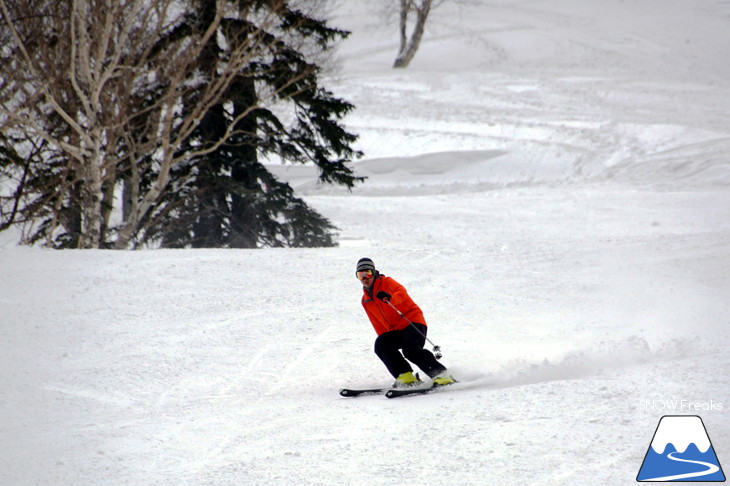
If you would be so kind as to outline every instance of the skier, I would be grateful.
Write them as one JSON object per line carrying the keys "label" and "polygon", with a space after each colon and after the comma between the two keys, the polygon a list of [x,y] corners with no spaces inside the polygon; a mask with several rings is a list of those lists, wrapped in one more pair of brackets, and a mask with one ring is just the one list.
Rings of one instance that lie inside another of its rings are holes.
{"label": "skier", "polygon": [[[363,286],[362,304],[378,336],[375,341],[374,350],[396,380],[393,386],[399,388],[417,385],[422,381],[415,375],[409,361],[415,364],[433,380],[433,384],[439,386],[447,385],[455,381],[444,366],[438,362],[432,353],[423,347],[426,340],[427,326],[422,311],[409,295],[404,287],[392,278],[380,274],[370,258],[362,258],[357,262],[356,275]],[[401,316],[398,311],[406,317]]]}

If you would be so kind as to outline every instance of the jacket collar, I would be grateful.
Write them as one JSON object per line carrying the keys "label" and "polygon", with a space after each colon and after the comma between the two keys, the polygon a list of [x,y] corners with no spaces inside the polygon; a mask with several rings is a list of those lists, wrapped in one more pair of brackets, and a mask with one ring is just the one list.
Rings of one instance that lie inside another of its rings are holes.
{"label": "jacket collar", "polygon": [[370,296],[372,299],[373,297],[373,290],[376,285],[381,277],[380,273],[376,271],[374,275],[375,275],[375,277],[371,286],[369,287],[363,287],[364,292]]}

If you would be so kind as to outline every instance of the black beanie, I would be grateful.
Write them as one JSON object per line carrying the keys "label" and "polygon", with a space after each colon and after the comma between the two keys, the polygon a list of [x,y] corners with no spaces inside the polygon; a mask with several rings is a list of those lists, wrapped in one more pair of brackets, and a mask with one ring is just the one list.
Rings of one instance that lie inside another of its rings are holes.
{"label": "black beanie", "polygon": [[375,267],[373,261],[369,258],[361,258],[357,263],[356,272],[365,271],[370,270],[374,272],[375,271]]}

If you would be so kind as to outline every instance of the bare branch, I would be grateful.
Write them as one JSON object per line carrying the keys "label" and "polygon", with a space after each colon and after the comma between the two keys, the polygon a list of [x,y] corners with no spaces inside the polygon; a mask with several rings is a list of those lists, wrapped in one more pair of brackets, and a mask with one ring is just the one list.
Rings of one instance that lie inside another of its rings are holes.
{"label": "bare branch", "polygon": [[[286,96],[294,96],[308,88],[302,81],[312,73],[304,66],[298,76],[279,82],[274,88],[258,93],[258,99],[232,118],[219,139],[182,152],[206,114],[217,105],[235,80],[256,60],[271,59],[292,46],[285,45],[286,34],[271,35],[281,21],[279,10],[286,2],[277,0],[253,4],[243,11],[240,2],[216,1],[208,19],[195,23],[190,19],[192,5],[184,0],[60,0],[56,2],[29,0],[15,2],[0,0],[2,29],[13,45],[0,48],[0,55],[11,62],[0,66],[0,124],[4,130],[21,132],[66,155],[68,162],[58,177],[60,194],[53,195],[56,213],[71,199],[77,199],[82,237],[78,243],[82,247],[98,247],[105,243],[104,228],[109,227],[110,187],[123,183],[132,197],[124,209],[124,219],[118,227],[115,246],[126,249],[170,184],[172,170],[187,160],[217,151],[226,141],[242,133],[239,123],[256,110]],[[248,26],[245,35],[226,36],[226,29],[237,23]],[[211,46],[226,54],[210,62],[202,62]],[[60,219],[54,214],[47,235],[49,244]],[[257,76],[277,75],[258,71]],[[81,192],[71,194],[76,186]]]}

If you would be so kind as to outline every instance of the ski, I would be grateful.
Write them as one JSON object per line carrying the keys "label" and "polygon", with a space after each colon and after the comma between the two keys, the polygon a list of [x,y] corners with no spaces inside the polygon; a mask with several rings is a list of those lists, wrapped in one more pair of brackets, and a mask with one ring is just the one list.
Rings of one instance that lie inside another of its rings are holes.
{"label": "ski", "polygon": [[395,398],[414,395],[422,395],[442,390],[450,385],[438,385],[434,384],[434,385],[425,388],[421,387],[413,388],[398,388],[390,389],[385,392],[385,396],[390,399]]}
{"label": "ski", "polygon": [[440,390],[458,382],[455,382],[447,385],[439,385],[433,384],[430,386],[420,386],[401,388],[392,388],[388,387],[378,388],[363,388],[359,389],[347,388],[343,388],[339,390],[339,394],[343,397],[354,397],[370,395],[379,395],[383,394],[388,398],[395,398],[412,395],[419,395],[426,394]]}
{"label": "ski", "polygon": [[339,394],[344,397],[354,397],[361,396],[378,394],[382,394],[390,389],[386,387],[387,388],[374,388],[356,389],[352,389],[346,388],[340,389]]}

